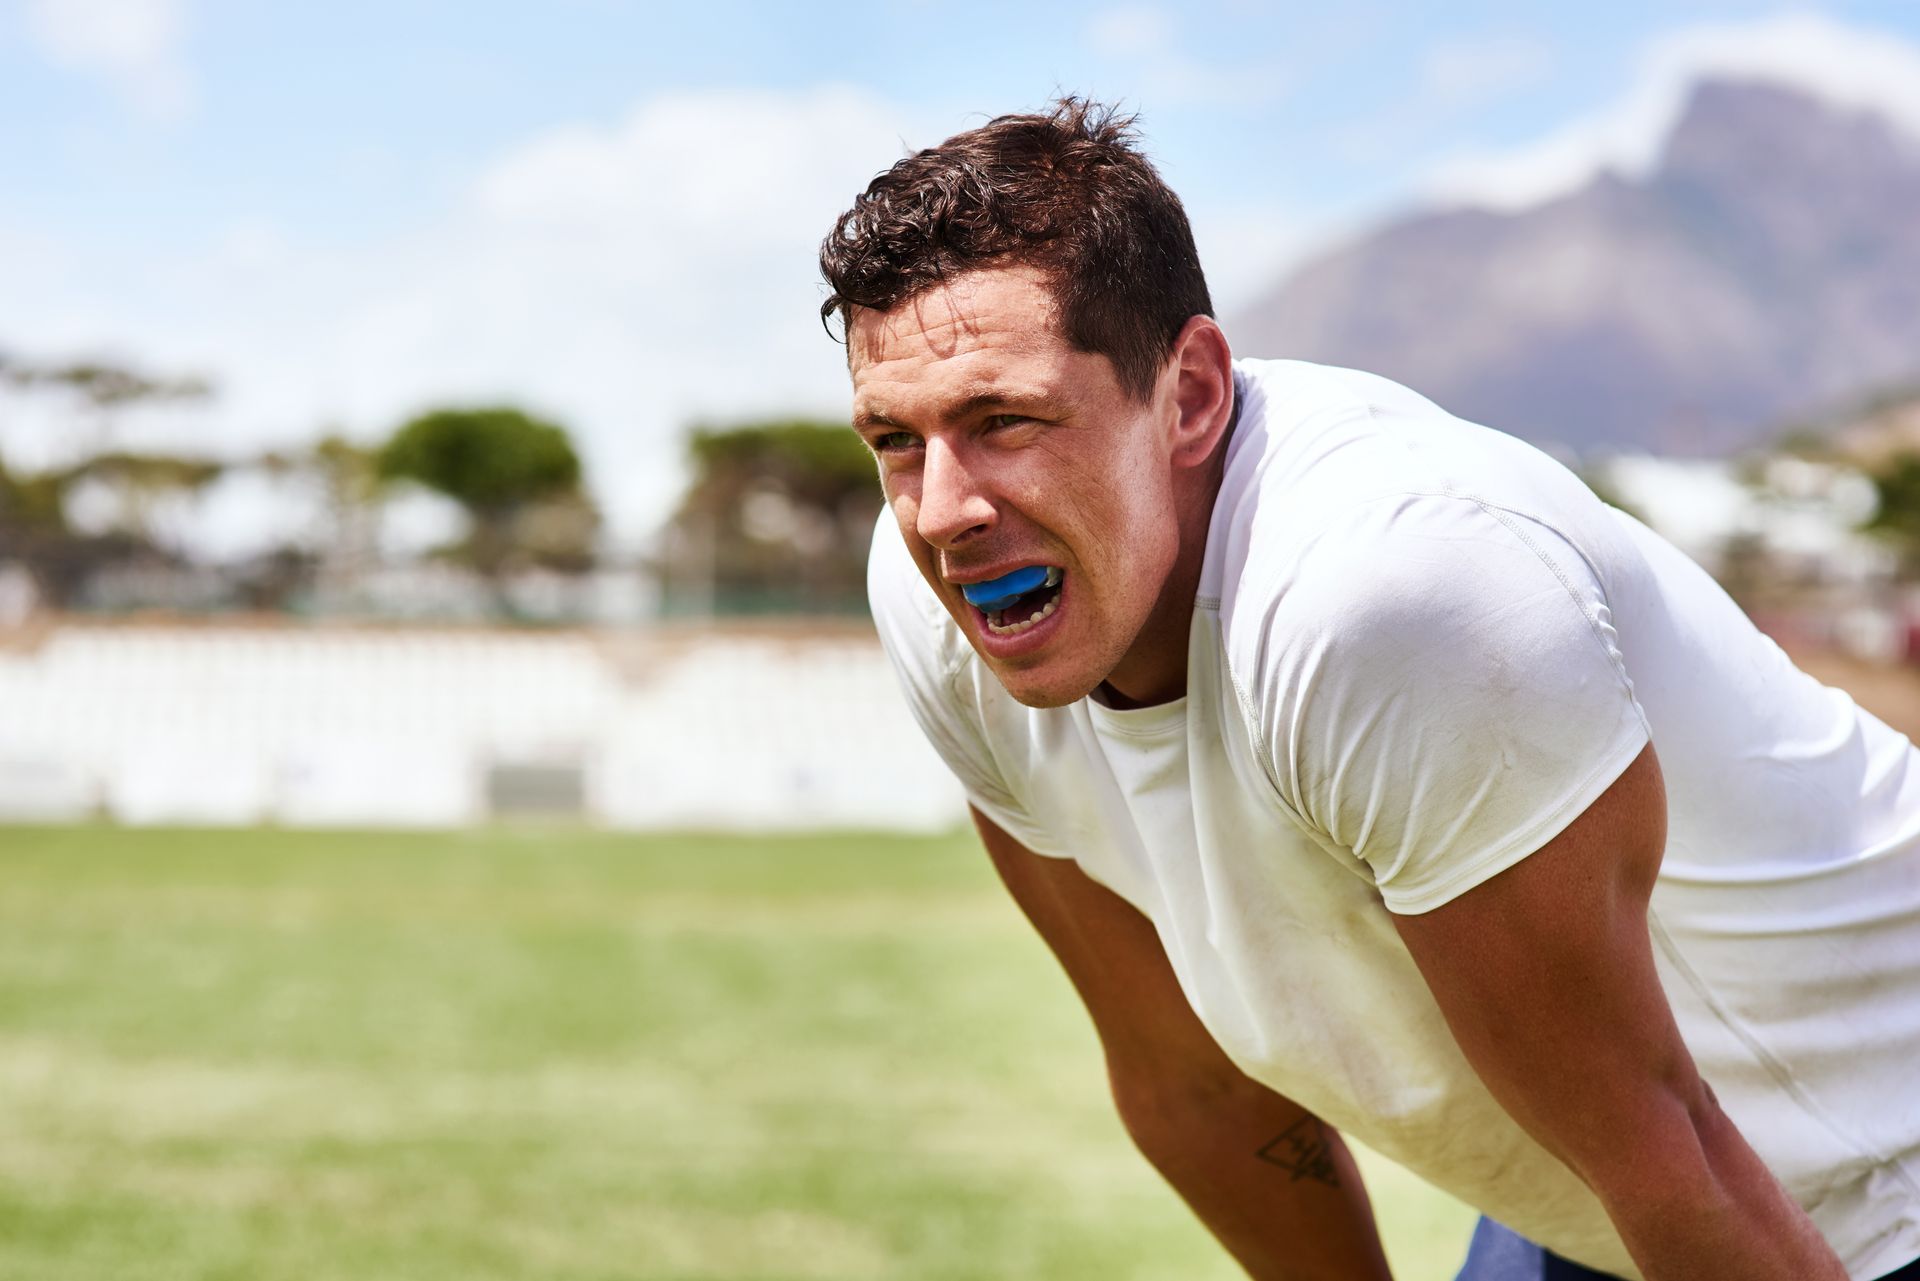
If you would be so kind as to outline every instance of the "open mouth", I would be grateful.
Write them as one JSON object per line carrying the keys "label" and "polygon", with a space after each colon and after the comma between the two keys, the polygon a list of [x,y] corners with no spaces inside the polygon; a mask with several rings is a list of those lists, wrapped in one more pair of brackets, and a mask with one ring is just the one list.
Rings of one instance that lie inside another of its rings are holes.
{"label": "open mouth", "polygon": [[1060,601],[1063,572],[1059,567],[1028,566],[995,579],[963,587],[963,595],[980,612],[989,633],[996,636],[1013,636],[1031,629],[1053,614]]}

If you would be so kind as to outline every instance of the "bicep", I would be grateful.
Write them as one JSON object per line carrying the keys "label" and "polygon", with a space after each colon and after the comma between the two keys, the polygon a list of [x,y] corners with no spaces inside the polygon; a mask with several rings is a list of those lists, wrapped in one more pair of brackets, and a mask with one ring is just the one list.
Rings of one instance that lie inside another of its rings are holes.
{"label": "bicep", "polygon": [[1425,914],[1395,916],[1396,925],[1464,1053],[1496,1098],[1520,1124],[1589,1182],[1606,1181],[1613,1162],[1633,1164],[1638,1142],[1680,1132],[1706,1097],[1660,985],[1647,925],[1648,904],[1665,840],[1665,797],[1657,759],[1649,745],[1581,816],[1535,853],[1451,901]]}

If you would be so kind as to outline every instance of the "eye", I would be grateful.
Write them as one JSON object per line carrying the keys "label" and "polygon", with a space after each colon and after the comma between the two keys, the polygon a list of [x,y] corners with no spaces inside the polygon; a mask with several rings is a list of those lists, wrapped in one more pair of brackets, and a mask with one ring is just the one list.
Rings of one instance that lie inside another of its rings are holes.
{"label": "eye", "polygon": [[993,429],[1016,427],[1033,421],[1022,415],[1014,413],[1004,413],[990,416],[985,420],[988,427]]}
{"label": "eye", "polygon": [[910,449],[917,443],[917,438],[908,432],[896,431],[879,434],[871,438],[871,446],[876,453],[885,453],[898,452]]}

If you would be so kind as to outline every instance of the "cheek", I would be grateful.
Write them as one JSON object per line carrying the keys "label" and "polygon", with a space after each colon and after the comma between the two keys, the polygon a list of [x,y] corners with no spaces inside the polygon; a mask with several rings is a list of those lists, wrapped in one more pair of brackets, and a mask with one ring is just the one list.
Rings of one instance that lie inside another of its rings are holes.
{"label": "cheek", "polygon": [[918,502],[905,494],[889,495],[888,504],[911,557],[931,585],[937,580],[939,575],[935,552],[919,535],[917,527]]}
{"label": "cheek", "polygon": [[1149,476],[1141,476],[1140,483],[1114,491],[1100,513],[1099,557],[1107,572],[1109,590],[1126,598],[1155,594],[1178,554],[1179,538],[1177,517],[1170,495]]}
{"label": "cheek", "polygon": [[1173,496],[1163,473],[1141,468],[1113,473],[1110,485],[1097,495],[1097,517],[1115,540],[1137,548],[1159,542],[1175,519]]}
{"label": "cheek", "polygon": [[886,486],[886,501],[903,534],[909,536],[909,544],[918,540],[913,537],[917,527],[918,497],[907,492],[901,486]]}

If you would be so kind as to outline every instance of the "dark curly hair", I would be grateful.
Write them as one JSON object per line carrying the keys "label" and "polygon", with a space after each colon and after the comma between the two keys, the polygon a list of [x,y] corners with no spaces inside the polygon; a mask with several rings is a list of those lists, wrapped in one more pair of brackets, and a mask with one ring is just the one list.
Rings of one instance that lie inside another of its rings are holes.
{"label": "dark curly hair", "polygon": [[1050,278],[1068,341],[1079,350],[1108,356],[1128,394],[1145,401],[1178,334],[1193,315],[1213,313],[1185,209],[1138,147],[1135,118],[1108,106],[1069,95],[1044,114],[1006,115],[904,159],[876,177],[821,243],[820,266],[831,293],[820,308],[823,324],[838,313],[844,330],[854,307],[888,310],[941,280],[973,269],[1018,265],[1039,268]]}

